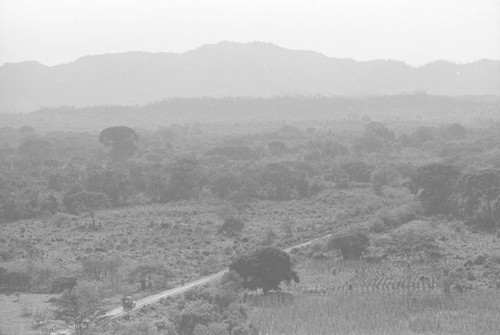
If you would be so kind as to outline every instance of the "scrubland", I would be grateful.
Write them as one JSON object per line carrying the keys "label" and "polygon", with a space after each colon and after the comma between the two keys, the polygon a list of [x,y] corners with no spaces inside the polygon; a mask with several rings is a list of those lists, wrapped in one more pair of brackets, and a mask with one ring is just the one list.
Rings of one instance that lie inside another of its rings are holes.
{"label": "scrubland", "polygon": [[106,310],[119,304],[122,295],[131,295],[136,299],[174,287],[225,268],[236,258],[268,245],[284,249],[318,237],[330,235],[308,247],[292,249],[289,256],[301,282],[281,286],[281,291],[263,295],[238,289],[225,282],[141,308],[122,319],[98,326],[97,334],[408,334],[420,333],[453,334],[499,334],[500,237],[500,125],[488,109],[490,120],[470,119],[466,112],[445,114],[451,117],[431,122],[407,116],[374,119],[374,115],[343,115],[339,119],[280,122],[171,124],[149,130],[131,126],[108,130],[90,129],[86,132],[47,131],[29,126],[0,128],[0,318],[0,334],[49,334],[61,294],[81,285],[90,285],[100,297],[99,308]]}

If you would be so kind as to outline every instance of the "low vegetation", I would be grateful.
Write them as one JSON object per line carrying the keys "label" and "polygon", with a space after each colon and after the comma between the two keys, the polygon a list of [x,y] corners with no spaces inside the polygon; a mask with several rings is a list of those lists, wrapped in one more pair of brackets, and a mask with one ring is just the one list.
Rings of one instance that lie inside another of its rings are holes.
{"label": "low vegetation", "polygon": [[[50,132],[32,127],[0,128],[0,288],[3,297],[51,294],[42,305],[47,309],[43,319],[28,311],[19,312],[20,323],[37,322],[29,331],[46,332],[56,326],[73,326],[75,333],[88,334],[93,327],[103,334],[287,334],[376,333],[385,334],[426,333],[497,333],[500,262],[500,156],[498,123],[478,119],[473,124],[466,115],[456,114],[457,122],[385,119],[361,114],[333,121],[242,123],[237,125],[188,123],[148,130],[128,124],[83,132]],[[152,305],[145,306],[118,321],[100,323],[102,312],[119,304],[121,296],[130,295],[136,299],[189,282],[228,267],[233,270],[221,283]],[[0,314],[0,332],[13,335],[19,328]],[[305,248],[293,248],[289,255],[283,249],[326,235]],[[5,300],[9,307],[21,303]]]}

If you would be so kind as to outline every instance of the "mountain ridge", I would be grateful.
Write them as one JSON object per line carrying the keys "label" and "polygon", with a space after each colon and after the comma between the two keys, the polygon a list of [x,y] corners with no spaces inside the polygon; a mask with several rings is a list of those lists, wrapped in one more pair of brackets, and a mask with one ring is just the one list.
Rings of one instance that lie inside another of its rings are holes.
{"label": "mountain ridge", "polygon": [[202,46],[182,53],[161,52],[155,53],[139,51],[83,56],[72,62],[49,66],[33,61],[6,64],[0,67],[0,112],[28,112],[44,107],[67,105],[80,107],[105,104],[112,105],[136,105],[173,97],[194,97],[198,96],[217,97],[235,96],[266,97],[295,94],[304,95],[371,95],[423,91],[431,94],[454,95],[500,95],[500,61],[486,60],[463,64],[457,64],[446,61],[437,61],[416,67],[394,60],[357,61],[349,58],[334,58],[314,51],[304,50],[291,50],[266,42],[235,43],[226,41]]}
{"label": "mountain ridge", "polygon": [[268,45],[280,49],[289,51],[309,53],[319,55],[329,59],[357,62],[357,63],[386,62],[400,63],[408,67],[417,69],[420,68],[437,63],[456,65],[465,65],[486,62],[490,62],[495,63],[500,62],[500,58],[499,60],[484,58],[469,62],[458,62],[442,59],[438,59],[419,65],[412,65],[400,60],[394,59],[386,59],[378,58],[370,60],[358,60],[348,57],[339,57],[329,56],[317,51],[304,49],[290,49],[282,47],[272,43],[256,41],[248,42],[241,42],[221,41],[216,43],[210,43],[204,44],[196,48],[180,52],[163,52],[165,51],[154,52],[135,50],[120,52],[110,52],[98,54],[86,55],[77,58],[71,61],[52,65],[47,65],[35,60],[28,60],[17,62],[6,62],[0,66],[0,68],[5,67],[21,65],[33,63],[49,68],[58,67],[64,65],[69,65],[87,58],[94,58],[110,56],[117,56],[130,54],[157,55],[182,55],[191,53],[206,49],[206,48],[223,46],[228,44],[231,45],[249,46],[256,45]]}

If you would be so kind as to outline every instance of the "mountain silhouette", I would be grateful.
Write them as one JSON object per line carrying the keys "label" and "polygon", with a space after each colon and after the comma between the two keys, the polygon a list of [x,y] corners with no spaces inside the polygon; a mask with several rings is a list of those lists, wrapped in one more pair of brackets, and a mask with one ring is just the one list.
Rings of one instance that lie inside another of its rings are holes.
{"label": "mountain silhouette", "polygon": [[98,105],[137,105],[173,97],[229,97],[233,96],[264,97],[291,95],[343,95],[354,96],[394,94],[418,91],[441,95],[500,95],[500,61],[484,60],[466,64],[456,64],[444,61],[438,61],[419,67],[413,67],[399,61],[389,60],[359,61],[328,57],[318,52],[286,49],[269,43],[256,42],[246,43],[221,42],[202,46],[184,53],[162,53],[132,52],[86,56],[69,63],[49,67],[34,61],[6,64],[0,67],[0,112],[28,112],[40,108],[66,105],[79,107]]}

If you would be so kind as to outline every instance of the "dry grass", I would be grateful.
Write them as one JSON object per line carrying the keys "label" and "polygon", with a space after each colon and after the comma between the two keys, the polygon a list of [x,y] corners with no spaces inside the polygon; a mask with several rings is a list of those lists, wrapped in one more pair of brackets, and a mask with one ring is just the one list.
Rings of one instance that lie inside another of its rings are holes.
{"label": "dry grass", "polygon": [[30,335],[40,334],[39,330],[34,329],[33,325],[38,320],[47,320],[50,315],[50,305],[47,301],[53,296],[42,294],[14,294],[12,295],[0,295],[0,334],[5,335],[17,334]]}
{"label": "dry grass", "polygon": [[[118,256],[131,265],[137,264],[162,263],[177,274],[177,278],[186,280],[197,278],[206,271],[199,266],[210,261],[212,271],[222,268],[234,254],[245,252],[262,244],[267,231],[271,229],[277,234],[276,241],[280,241],[286,246],[327,233],[334,227],[349,224],[350,220],[362,221],[368,215],[386,204],[371,194],[369,189],[354,189],[339,194],[327,191],[321,197],[283,202],[261,201],[249,203],[250,208],[239,214],[241,219],[246,223],[241,238],[246,237],[248,241],[244,242],[218,234],[218,227],[222,222],[221,211],[228,206],[228,202],[215,200],[186,201],[161,205],[140,206],[100,211],[97,215],[97,220],[103,224],[103,228],[97,231],[87,230],[83,228],[89,219],[85,217],[65,216],[65,223],[60,225],[52,223],[61,216],[47,220],[27,220],[6,224],[2,228],[8,238],[4,242],[0,242],[0,249],[15,250],[14,256],[9,265],[23,263],[27,258],[46,267],[56,264],[62,275],[70,275],[79,269],[83,260],[89,257],[109,257]],[[295,222],[300,223],[290,228],[291,234],[282,229],[283,223],[291,216]],[[27,246],[36,246],[39,250],[39,256],[31,256]],[[8,266],[7,262],[0,262],[0,266]]]}

